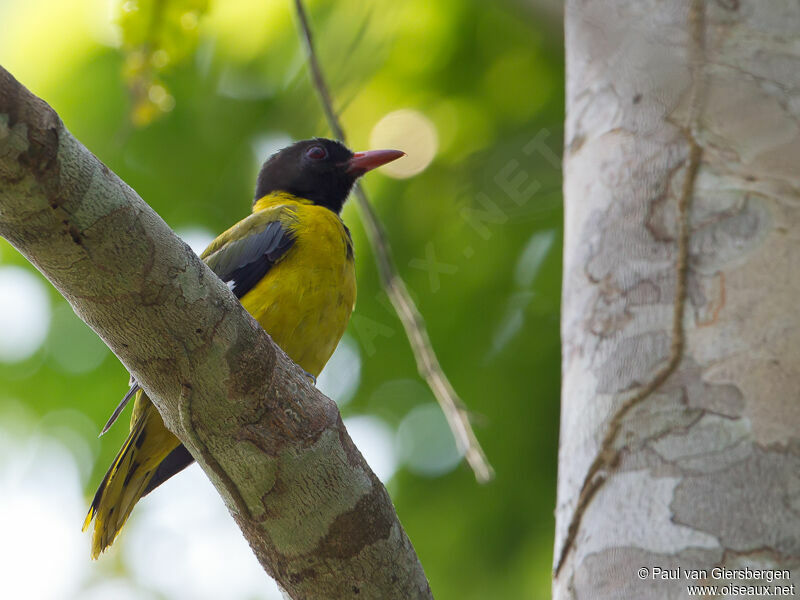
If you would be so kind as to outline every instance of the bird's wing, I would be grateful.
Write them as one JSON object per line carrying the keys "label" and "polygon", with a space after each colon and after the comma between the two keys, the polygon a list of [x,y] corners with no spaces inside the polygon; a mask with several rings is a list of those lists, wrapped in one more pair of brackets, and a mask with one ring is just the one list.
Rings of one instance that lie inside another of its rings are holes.
{"label": "bird's wing", "polygon": [[255,213],[220,236],[201,256],[214,272],[233,292],[240,299],[258,283],[274,265],[282,259],[294,242],[294,235],[286,223],[285,212],[271,211],[265,214]]}
{"label": "bird's wing", "polygon": [[[251,214],[215,239],[203,253],[201,257],[221,280],[227,284],[237,298],[241,298],[266,275],[270,268],[279,262],[294,243],[294,236],[287,224],[293,217],[289,210],[281,208]],[[127,404],[140,388],[135,380],[131,380],[131,387],[112,414],[99,435],[105,434],[117,419]]]}
{"label": "bird's wing", "polygon": [[156,488],[173,476],[193,463],[194,459],[185,447],[181,444],[176,448],[163,460],[159,464],[153,476],[148,483],[142,493],[142,497],[147,495]]}

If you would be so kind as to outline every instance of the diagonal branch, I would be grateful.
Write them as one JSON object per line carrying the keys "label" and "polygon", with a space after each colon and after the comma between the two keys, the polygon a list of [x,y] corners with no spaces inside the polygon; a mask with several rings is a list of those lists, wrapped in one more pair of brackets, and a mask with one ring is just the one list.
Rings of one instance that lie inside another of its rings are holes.
{"label": "diagonal branch", "polygon": [[[370,203],[362,186],[357,185],[355,194],[370,244],[375,256],[381,282],[391,301],[404,328],[416,360],[418,370],[434,394],[442,409],[457,443],[479,482],[486,483],[493,478],[494,472],[472,428],[469,411],[451,384],[439,362],[431,342],[424,319],[413,301],[403,280],[400,276],[393,259],[390,244],[381,224]],[[345,143],[346,137],[334,108],[334,104],[315,50],[313,36],[302,0],[294,0],[301,35],[306,48],[311,79],[318,95],[329,126],[334,136]]]}
{"label": "diagonal branch", "polygon": [[56,113],[0,67],[0,233],[40,270],[126,366],[157,407],[168,428],[183,442],[214,484],[263,567],[294,600],[343,598],[431,600],[432,596],[423,569],[383,487],[349,438],[335,404],[318,392],[211,271],[134,192],[69,133]]}

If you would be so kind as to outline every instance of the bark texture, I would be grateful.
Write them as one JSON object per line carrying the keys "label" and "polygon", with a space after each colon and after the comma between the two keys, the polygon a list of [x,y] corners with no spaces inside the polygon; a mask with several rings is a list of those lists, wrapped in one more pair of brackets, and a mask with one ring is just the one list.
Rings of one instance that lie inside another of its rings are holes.
{"label": "bark texture", "polygon": [[315,389],[216,277],[166,225],[126,184],[107,168],[68,132],[54,111],[0,68],[0,234],[22,252],[70,302],[76,313],[96,331],[142,385],[159,410],[170,430],[185,444],[215,485],[263,566],[293,600],[325,598],[432,598],[426,577],[385,490],[349,438],[335,404]]}
{"label": "bark texture", "polygon": [[[562,321],[563,387],[555,559],[554,599],[685,598],[690,584],[791,585],[793,579],[733,581],[713,567],[787,569],[800,575],[800,228],[800,4],[792,0],[570,0],[566,9],[567,107],[565,162],[565,235]],[[655,568],[681,568],[676,579],[655,576]],[[682,569],[705,569],[696,582]]]}

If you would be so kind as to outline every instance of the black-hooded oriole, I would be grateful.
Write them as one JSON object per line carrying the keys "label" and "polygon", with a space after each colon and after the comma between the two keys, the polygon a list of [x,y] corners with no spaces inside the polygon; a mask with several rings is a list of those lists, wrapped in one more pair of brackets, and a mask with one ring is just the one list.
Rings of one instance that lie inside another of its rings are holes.
{"label": "black-hooded oriole", "polygon": [[[323,138],[298,142],[274,154],[263,165],[258,176],[252,213],[216,238],[200,256],[274,340],[306,372],[316,378],[328,360],[344,332],[355,304],[356,292],[352,239],[339,214],[357,178],[370,170],[403,156],[400,150],[381,150],[353,153],[341,143]],[[85,530],[95,518],[91,552],[93,559],[114,542],[137,500],[192,463],[192,456],[175,436],[167,430],[156,408],[134,381],[130,389],[102,431],[111,426],[131,397],[135,397],[130,433],[97,490],[83,526]]]}

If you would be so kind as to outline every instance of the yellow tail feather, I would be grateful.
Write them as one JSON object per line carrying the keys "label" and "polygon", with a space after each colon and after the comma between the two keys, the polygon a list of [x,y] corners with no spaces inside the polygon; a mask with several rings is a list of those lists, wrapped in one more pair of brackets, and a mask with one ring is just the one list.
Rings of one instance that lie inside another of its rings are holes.
{"label": "yellow tail feather", "polygon": [[158,465],[179,443],[164,426],[159,415],[149,400],[143,399],[148,403],[138,415],[129,435],[102,481],[93,500],[83,525],[84,532],[95,519],[92,541],[91,555],[94,560],[108,547],[113,543],[155,472]]}

